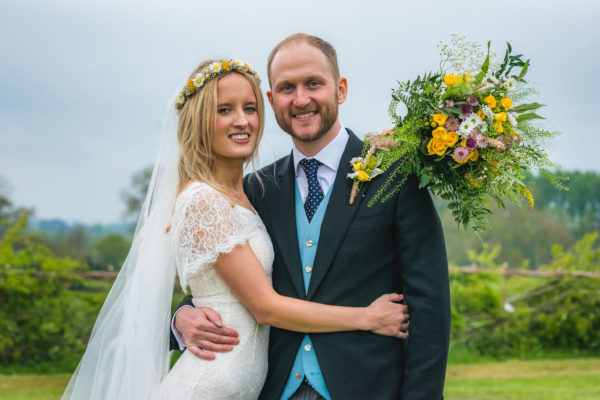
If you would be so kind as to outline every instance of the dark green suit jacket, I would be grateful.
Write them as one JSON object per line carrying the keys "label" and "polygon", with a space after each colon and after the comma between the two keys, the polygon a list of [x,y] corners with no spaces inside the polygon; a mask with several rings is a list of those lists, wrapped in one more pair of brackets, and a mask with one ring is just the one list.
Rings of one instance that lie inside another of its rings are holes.
{"label": "dark green suit jacket", "polygon": [[[367,306],[381,294],[394,292],[404,294],[410,313],[409,337],[406,341],[362,331],[311,334],[311,339],[328,389],[333,399],[411,399],[434,400],[442,398],[449,341],[450,317],[448,270],[442,227],[427,190],[419,189],[416,178],[410,177],[396,196],[383,204],[367,207],[368,199],[386,179],[385,175],[377,177],[371,182],[363,185],[353,206],[348,202],[352,181],[346,175],[351,172],[350,159],[360,154],[363,143],[349,130],[350,136],[339,167],[323,222],[308,293],[304,290],[296,227],[294,199],[295,191],[295,173],[291,154],[245,178],[245,191],[264,223],[273,242],[275,253],[272,279],[275,290],[282,295],[327,304],[358,307]],[[304,334],[271,327],[268,376],[261,395],[264,400],[278,399],[289,376],[294,359]]]}

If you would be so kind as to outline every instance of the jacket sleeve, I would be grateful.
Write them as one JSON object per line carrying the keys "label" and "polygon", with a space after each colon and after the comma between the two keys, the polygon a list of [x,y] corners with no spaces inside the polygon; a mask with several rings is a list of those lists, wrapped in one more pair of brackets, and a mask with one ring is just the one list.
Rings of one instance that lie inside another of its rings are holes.
{"label": "jacket sleeve", "polygon": [[405,373],[401,399],[406,400],[434,400],[443,398],[443,393],[450,334],[450,302],[448,268],[444,238],[440,220],[427,189],[419,189],[416,177],[410,176],[397,196],[396,211],[396,240],[400,269],[401,284],[410,315],[409,334],[406,343]]}
{"label": "jacket sleeve", "polygon": [[181,350],[178,342],[174,334],[173,330],[174,328],[173,319],[176,313],[184,306],[189,306],[194,307],[192,300],[192,296],[187,294],[178,305],[171,319],[171,326],[169,327],[170,333],[170,346],[169,350]]}

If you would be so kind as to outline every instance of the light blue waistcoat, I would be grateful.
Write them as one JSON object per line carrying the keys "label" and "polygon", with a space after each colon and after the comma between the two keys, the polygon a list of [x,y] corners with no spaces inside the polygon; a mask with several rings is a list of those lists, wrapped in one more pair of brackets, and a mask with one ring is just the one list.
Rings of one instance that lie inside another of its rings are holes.
{"label": "light blue waistcoat", "polygon": [[[312,273],[312,267],[318,247],[321,226],[332,190],[333,186],[329,189],[312,218],[310,223],[307,218],[302,200],[297,184],[295,186],[295,205],[297,232],[305,290],[307,293]],[[305,376],[314,389],[320,393],[326,400],[332,400],[324,381],[314,348],[309,335],[307,333],[304,337],[297,354],[289,377],[280,399],[285,400],[289,399],[298,388]]]}

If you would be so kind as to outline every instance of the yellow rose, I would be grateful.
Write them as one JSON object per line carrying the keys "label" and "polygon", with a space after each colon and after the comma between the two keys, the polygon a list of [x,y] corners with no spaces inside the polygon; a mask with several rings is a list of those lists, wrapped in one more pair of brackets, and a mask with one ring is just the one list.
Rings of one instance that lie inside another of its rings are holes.
{"label": "yellow rose", "polygon": [[445,139],[447,133],[446,129],[442,127],[439,127],[432,131],[432,136],[435,138],[444,140],[444,137]]}
{"label": "yellow rose", "polygon": [[445,152],[447,148],[447,146],[443,139],[434,138],[429,141],[429,142],[427,146],[429,156],[435,154],[440,156],[444,155]]}
{"label": "yellow rose", "polygon": [[445,123],[448,117],[447,115],[441,113],[437,113],[433,115],[434,122],[435,121],[439,126],[443,126]]}
{"label": "yellow rose", "polygon": [[496,108],[496,100],[493,95],[489,95],[482,100],[491,108]]}
{"label": "yellow rose", "polygon": [[513,107],[513,105],[511,100],[509,97],[505,97],[500,100],[500,102],[501,106],[505,109],[508,109]]}
{"label": "yellow rose", "polygon": [[230,69],[229,63],[227,61],[223,61],[221,65],[222,67],[225,71],[229,71]]}
{"label": "yellow rose", "polygon": [[473,149],[469,155],[469,160],[472,161],[477,161],[478,159],[478,155],[479,155],[477,150],[475,149],[474,151]]}
{"label": "yellow rose", "polygon": [[481,120],[485,120],[485,114],[482,110],[478,110],[477,113],[477,114],[480,118]]}
{"label": "yellow rose", "polygon": [[506,114],[505,112],[501,112],[494,115],[494,117],[495,121],[504,122],[506,122],[507,119]]}
{"label": "yellow rose", "polygon": [[362,182],[369,181],[370,179],[369,175],[364,171],[360,170],[362,171],[358,171],[358,174],[357,179]]}
{"label": "yellow rose", "polygon": [[355,171],[359,171],[359,170],[363,169],[363,163],[362,161],[358,161],[353,164],[353,167]]}
{"label": "yellow rose", "polygon": [[504,131],[504,129],[501,121],[495,121],[493,125],[495,130],[500,133],[503,133]]}
{"label": "yellow rose", "polygon": [[458,135],[454,132],[450,131],[452,132],[447,132],[447,136],[445,142],[448,147],[451,147],[455,145],[458,140]]}
{"label": "yellow rose", "polygon": [[459,78],[456,76],[452,74],[448,74],[444,76],[444,82],[447,86],[451,86],[458,83],[459,82]]}

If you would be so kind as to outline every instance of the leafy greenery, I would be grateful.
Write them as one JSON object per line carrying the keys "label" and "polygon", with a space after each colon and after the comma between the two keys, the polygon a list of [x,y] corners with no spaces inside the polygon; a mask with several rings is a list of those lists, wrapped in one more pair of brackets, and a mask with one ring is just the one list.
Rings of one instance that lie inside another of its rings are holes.
{"label": "leafy greenery", "polygon": [[[453,347],[466,348],[478,354],[499,358],[513,357],[526,358],[542,354],[548,350],[564,350],[576,354],[600,354],[600,294],[597,289],[600,282],[600,278],[561,276],[545,278],[504,277],[492,271],[502,268],[494,262],[498,249],[489,249],[478,255],[472,254],[473,259],[489,268],[490,272],[473,275],[458,273],[451,274],[452,328]],[[597,231],[587,235],[568,250],[556,245],[553,250],[553,260],[541,269],[550,270],[572,270],[600,272],[600,250]]]}
{"label": "leafy greenery", "polygon": [[86,344],[93,322],[106,293],[104,290],[97,292],[87,291],[86,282],[72,272],[78,269],[83,269],[84,265],[69,258],[58,258],[46,247],[34,240],[32,234],[26,232],[27,214],[22,214],[14,223],[8,224],[6,220],[2,221],[5,231],[0,240],[0,320],[2,324],[0,331],[0,368],[19,369],[34,371],[63,370],[68,371],[75,367],[79,357]]}

